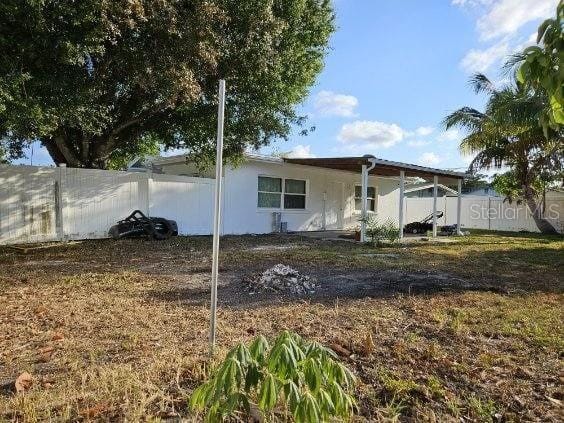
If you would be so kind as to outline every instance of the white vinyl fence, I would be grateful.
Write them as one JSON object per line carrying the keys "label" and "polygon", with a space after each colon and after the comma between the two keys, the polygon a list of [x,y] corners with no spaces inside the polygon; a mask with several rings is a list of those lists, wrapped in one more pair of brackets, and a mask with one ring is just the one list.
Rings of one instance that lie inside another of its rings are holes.
{"label": "white vinyl fence", "polygon": [[[199,235],[210,234],[212,229],[213,191],[215,181],[211,179],[160,174],[83,169],[0,165],[0,244],[28,243],[61,240],[100,238],[106,237],[110,227],[137,209],[150,216],[157,216],[177,220],[180,235]],[[468,228],[513,231],[538,231],[527,207],[507,204],[500,197],[467,196],[462,198],[462,228]],[[564,194],[552,193],[547,196],[545,215],[561,233],[564,228]],[[405,198],[405,223],[420,220],[432,212],[432,198]],[[456,224],[457,197],[440,197],[438,201],[438,210],[445,212],[438,225]],[[238,197],[235,201],[249,201]]]}
{"label": "white vinyl fence", "polygon": [[58,240],[99,238],[106,237],[110,226],[137,209],[150,216],[160,216],[176,220],[181,234],[210,234],[212,224],[211,210],[213,203],[213,179],[144,173],[82,169],[22,166],[0,166],[0,244],[39,242]]}
{"label": "white vinyl fence", "polygon": [[[529,210],[524,204],[518,205],[516,203],[510,204],[499,197],[487,196],[462,196],[461,227],[469,229],[482,229],[504,231],[522,231],[539,232]],[[564,232],[564,195],[556,193],[548,193],[546,200],[544,215],[560,233]],[[404,214],[407,223],[421,220],[433,212],[433,198],[405,198]],[[438,226],[456,224],[457,197],[438,197],[437,210],[444,213],[442,218],[438,219]]]}

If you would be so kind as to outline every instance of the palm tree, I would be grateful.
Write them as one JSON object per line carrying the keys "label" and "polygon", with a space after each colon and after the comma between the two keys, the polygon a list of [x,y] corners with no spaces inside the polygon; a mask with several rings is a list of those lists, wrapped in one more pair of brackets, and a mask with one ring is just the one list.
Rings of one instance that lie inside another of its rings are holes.
{"label": "palm tree", "polygon": [[480,170],[507,166],[511,168],[521,187],[521,195],[531,212],[537,226],[542,233],[556,233],[555,229],[548,220],[544,219],[539,199],[540,193],[535,190],[535,181],[544,171],[561,172],[564,158],[563,127],[549,128],[545,137],[542,127],[539,123],[539,117],[547,107],[548,97],[541,92],[512,83],[498,90],[484,74],[475,74],[470,81],[476,93],[485,93],[489,96],[484,113],[470,107],[464,107],[452,113],[445,118],[443,123],[446,128],[459,127],[467,131],[466,137],[462,140],[459,148],[463,154],[476,155],[469,167],[469,171],[473,173]]}

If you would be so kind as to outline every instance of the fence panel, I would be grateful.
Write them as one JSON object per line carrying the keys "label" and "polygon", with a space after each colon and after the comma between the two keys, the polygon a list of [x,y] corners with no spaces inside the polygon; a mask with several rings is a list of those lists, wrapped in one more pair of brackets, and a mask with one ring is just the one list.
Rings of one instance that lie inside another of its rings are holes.
{"label": "fence panel", "polygon": [[[471,229],[484,229],[504,231],[522,231],[539,232],[530,212],[526,205],[505,202],[499,197],[477,196],[463,196],[461,203],[461,227]],[[404,214],[406,223],[420,220],[432,212],[433,198],[406,198]],[[564,225],[564,198],[555,195],[547,198],[545,209],[545,216],[559,232],[563,233]],[[437,211],[444,211],[444,216],[437,221],[439,225],[456,224],[457,197],[440,197],[437,202]]]}
{"label": "fence panel", "polygon": [[[404,202],[404,219],[405,223],[415,222],[420,221],[431,214],[433,210],[433,198],[423,197],[425,198],[411,198],[407,197]],[[437,199],[437,210],[445,212],[445,201],[442,197]],[[443,225],[447,224],[446,216],[445,215],[438,219],[438,225]],[[456,219],[456,214],[454,214],[454,218]]]}
{"label": "fence panel", "polygon": [[214,180],[170,175],[152,175],[147,173],[81,169],[21,166],[0,166],[0,244],[42,242],[66,239],[91,239],[108,237],[108,228],[137,209],[148,215],[165,217],[176,220],[181,234],[211,234]]}
{"label": "fence panel", "polygon": [[[60,239],[81,239],[106,237],[109,227],[136,209],[152,216],[160,216],[176,220],[179,227],[179,233],[184,235],[211,234],[214,179],[132,172],[23,166],[0,166],[0,244],[42,242]],[[461,222],[463,228],[515,231],[538,231],[534,221],[526,206],[506,203],[499,197],[466,196],[462,198]],[[561,193],[548,193],[544,214],[561,233],[564,228],[564,199]],[[432,212],[433,198],[406,198],[404,214],[406,223],[420,220]],[[439,225],[456,224],[457,197],[441,197],[437,199],[437,209],[444,212],[444,216],[438,220]]]}
{"label": "fence panel", "polygon": [[16,173],[11,166],[0,166],[0,244],[6,244],[22,242],[41,242],[55,240],[57,236],[56,227],[56,169],[25,166],[18,167]]}
{"label": "fence panel", "polygon": [[147,177],[145,173],[82,169],[66,169],[66,176],[62,182],[63,190],[63,221],[65,237],[69,239],[79,239],[102,238],[107,236],[108,229],[118,220],[122,219],[137,208],[146,214],[148,209],[147,188]]}
{"label": "fence panel", "polygon": [[149,184],[150,200],[150,215],[155,216],[160,216],[177,221],[179,233],[185,235],[197,235],[210,234],[212,230],[213,216],[213,204],[214,179],[185,177],[181,176],[154,174]]}

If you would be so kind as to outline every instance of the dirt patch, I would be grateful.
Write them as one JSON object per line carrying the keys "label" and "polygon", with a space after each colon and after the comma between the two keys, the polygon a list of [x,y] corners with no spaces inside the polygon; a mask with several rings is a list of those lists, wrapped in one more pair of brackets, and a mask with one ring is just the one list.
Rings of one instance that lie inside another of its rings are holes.
{"label": "dirt patch", "polygon": [[[313,302],[330,303],[337,299],[389,298],[401,295],[427,295],[478,291],[506,293],[508,288],[491,283],[468,280],[444,273],[412,272],[393,270],[371,270],[355,271],[325,268],[312,270],[308,273],[306,268],[298,274],[316,280],[314,289],[301,289],[293,292],[288,286],[281,289],[261,289],[257,281],[263,273],[257,272],[224,271],[219,275],[218,300],[220,305],[240,308],[260,304],[293,302],[297,299]],[[183,301],[193,304],[205,304],[209,297],[210,273],[191,274],[190,283],[184,278],[177,277],[165,287],[151,293],[155,298],[177,301]],[[249,291],[255,294],[249,296]]]}

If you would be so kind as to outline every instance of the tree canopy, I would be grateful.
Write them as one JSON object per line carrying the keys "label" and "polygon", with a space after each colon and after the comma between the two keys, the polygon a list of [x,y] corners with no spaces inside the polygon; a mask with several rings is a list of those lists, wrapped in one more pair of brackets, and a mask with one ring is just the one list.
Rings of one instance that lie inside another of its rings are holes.
{"label": "tree canopy", "polygon": [[549,100],[544,110],[539,115],[539,121],[545,130],[550,126],[553,129],[557,129],[559,125],[564,125],[564,1],[562,0],[558,4],[555,17],[545,20],[538,28],[537,45],[528,47],[524,51],[513,56],[508,62],[507,67],[511,68],[516,64],[518,65],[516,75],[517,82],[529,88],[546,91]]}
{"label": "tree canopy", "polygon": [[[523,191],[521,183],[517,177],[513,169],[503,173],[493,175],[492,185],[495,190],[504,197],[506,201],[521,203],[523,200]],[[532,180],[531,185],[536,193],[544,195],[545,192],[552,187],[558,187],[558,185],[562,180],[562,174],[547,172],[542,172]]]}
{"label": "tree canopy", "polygon": [[475,172],[466,176],[462,184],[462,193],[468,193],[474,191],[474,190],[485,189],[489,188],[491,185],[488,181],[488,175]]}
{"label": "tree canopy", "polygon": [[9,156],[17,158],[30,140],[40,140],[56,163],[64,163],[72,167],[104,168],[140,153],[154,150],[156,146],[167,148],[187,148],[199,161],[211,160],[214,148],[218,79],[223,78],[227,80],[225,156],[238,156],[247,146],[258,147],[278,138],[286,138],[293,127],[303,125],[304,120],[294,109],[306,96],[322,67],[330,36],[334,30],[334,14],[329,0],[132,0],[125,2],[101,0],[4,0],[0,6],[0,135]]}

